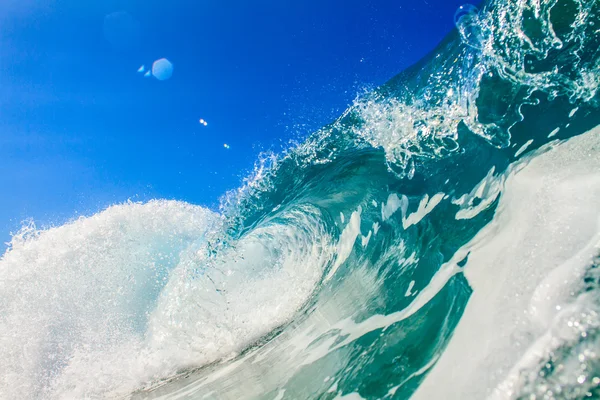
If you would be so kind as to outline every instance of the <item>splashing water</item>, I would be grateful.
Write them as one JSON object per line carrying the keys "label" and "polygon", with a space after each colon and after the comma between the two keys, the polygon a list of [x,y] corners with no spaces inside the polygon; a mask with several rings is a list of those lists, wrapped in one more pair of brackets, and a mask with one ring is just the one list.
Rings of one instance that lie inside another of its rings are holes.
{"label": "splashing water", "polygon": [[0,262],[0,398],[314,399],[319,398],[582,399],[600,397],[600,140],[598,98],[600,79],[600,4],[595,0],[490,1],[478,9],[465,4],[455,15],[456,30],[428,57],[371,93],[361,96],[339,119],[281,155],[262,154],[253,175],[237,190],[223,196],[220,213],[179,202],[160,201],[116,205],[98,214],[43,231],[30,224],[15,236]]}
{"label": "splashing water", "polygon": [[467,4],[460,7],[456,12],[454,18],[454,22],[463,42],[468,45],[476,49],[482,49],[484,39],[481,31],[482,23],[479,18],[479,11],[474,5]]}

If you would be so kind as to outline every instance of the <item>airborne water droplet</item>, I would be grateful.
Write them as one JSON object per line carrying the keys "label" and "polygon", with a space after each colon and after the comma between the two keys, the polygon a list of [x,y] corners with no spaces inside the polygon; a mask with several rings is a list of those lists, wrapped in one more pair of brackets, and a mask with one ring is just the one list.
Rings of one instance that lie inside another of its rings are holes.
{"label": "airborne water droplet", "polygon": [[482,48],[483,37],[481,28],[481,24],[479,16],[479,10],[474,6],[470,4],[466,4],[459,7],[455,13],[454,18],[454,22],[464,43],[471,47],[478,49]]}

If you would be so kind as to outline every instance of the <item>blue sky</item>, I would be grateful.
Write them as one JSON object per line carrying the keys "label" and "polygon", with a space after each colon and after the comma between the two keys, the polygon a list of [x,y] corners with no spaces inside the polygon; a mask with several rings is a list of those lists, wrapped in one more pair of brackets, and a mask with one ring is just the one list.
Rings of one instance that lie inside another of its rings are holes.
{"label": "blue sky", "polygon": [[[40,225],[59,224],[73,217],[93,213],[109,205],[131,199],[170,198],[215,207],[224,191],[237,187],[250,170],[260,150],[279,149],[291,139],[298,139],[337,117],[364,88],[378,86],[429,52],[453,27],[453,13],[464,1],[446,0],[380,0],[228,1],[26,0],[7,0],[0,2],[0,238],[4,243],[24,218],[34,218]],[[174,66],[172,78],[165,81],[145,77],[136,70],[161,58],[168,58]],[[199,123],[200,117],[209,122],[207,127]]]}

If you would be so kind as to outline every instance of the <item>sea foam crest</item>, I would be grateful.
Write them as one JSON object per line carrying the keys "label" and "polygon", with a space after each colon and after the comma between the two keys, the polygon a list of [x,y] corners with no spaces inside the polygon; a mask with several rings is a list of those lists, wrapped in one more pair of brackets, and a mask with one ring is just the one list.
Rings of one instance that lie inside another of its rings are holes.
{"label": "sea foam crest", "polygon": [[207,257],[206,246],[223,232],[223,220],[219,215],[204,208],[174,201],[152,201],[146,204],[130,203],[113,206],[103,212],[40,232],[30,225],[13,239],[12,246],[0,260],[0,391],[1,398],[76,398],[121,396],[175,374],[183,369],[196,367],[234,355],[291,318],[310,297],[335,249],[319,220],[318,211],[309,209],[293,210],[249,233],[211,257]]}

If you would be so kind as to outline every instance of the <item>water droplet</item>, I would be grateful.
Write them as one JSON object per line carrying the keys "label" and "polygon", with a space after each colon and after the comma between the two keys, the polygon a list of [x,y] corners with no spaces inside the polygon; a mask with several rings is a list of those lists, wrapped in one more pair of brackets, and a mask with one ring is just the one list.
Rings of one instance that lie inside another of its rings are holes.
{"label": "water droplet", "polygon": [[455,13],[454,18],[454,22],[464,43],[471,47],[478,49],[482,48],[483,37],[481,28],[481,24],[479,16],[479,10],[474,6],[470,4],[466,4],[459,7]]}
{"label": "water droplet", "polygon": [[231,147],[229,145],[225,143],[224,146],[224,148],[228,149]]}
{"label": "water droplet", "polygon": [[474,14],[478,14],[478,8],[470,4],[466,4],[459,6],[454,16],[454,23],[459,26],[459,22],[464,16],[468,16]]}
{"label": "water droplet", "polygon": [[173,65],[170,61],[165,58],[160,58],[162,59],[157,60],[153,63],[152,70],[152,75],[156,77],[160,81],[167,80],[172,77],[173,71]]}

